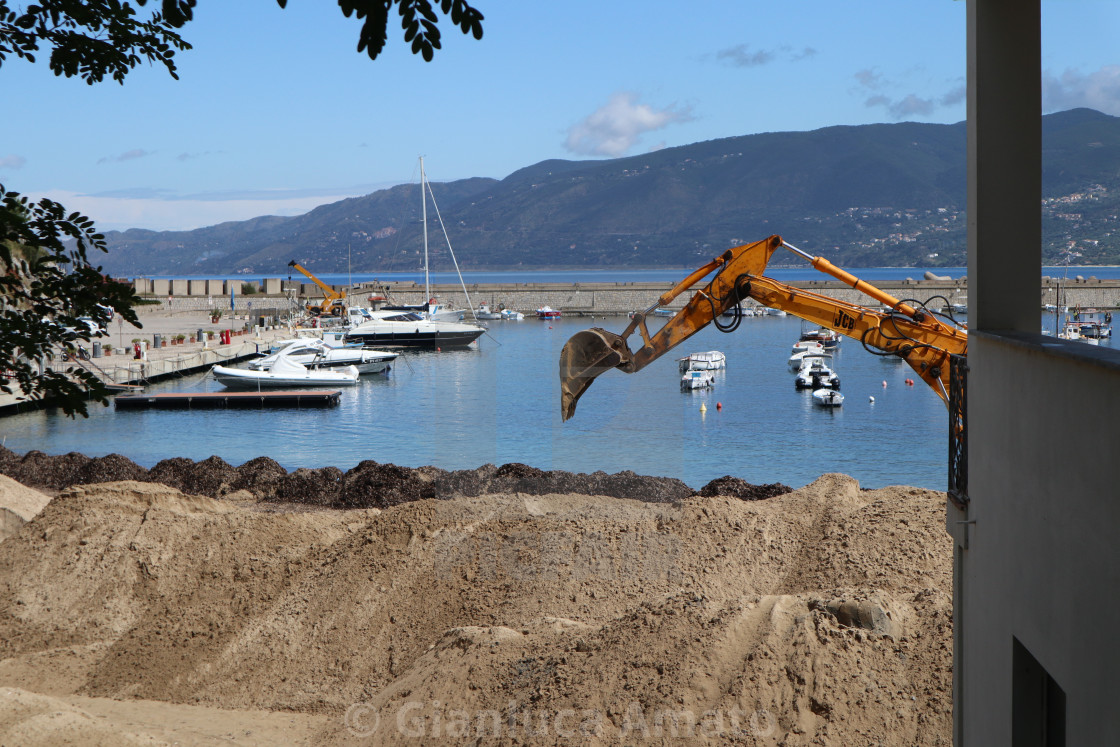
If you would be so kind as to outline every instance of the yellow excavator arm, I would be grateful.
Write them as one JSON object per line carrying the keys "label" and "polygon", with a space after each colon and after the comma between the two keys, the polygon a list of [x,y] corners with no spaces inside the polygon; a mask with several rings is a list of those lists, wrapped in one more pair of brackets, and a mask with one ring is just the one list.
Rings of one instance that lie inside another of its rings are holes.
{"label": "yellow excavator arm", "polygon": [[287,264],[306,276],[320,288],[324,294],[322,305],[307,303],[306,308],[309,312],[323,314],[334,314],[339,315],[345,313],[345,304],[346,294],[345,290],[339,292],[324,283],[302,266],[292,260]]}
{"label": "yellow excavator arm", "polygon": [[[779,309],[861,342],[865,347],[902,357],[929,386],[948,404],[950,355],[966,355],[968,331],[920,305],[906,303],[840,269],[823,258],[810,256],[776,236],[733,248],[689,275],[644,312],[637,313],[621,336],[596,327],[576,334],[565,344],[560,356],[561,410],[564,421],[573,416],[579,399],[596,377],[613,367],[633,374],[713,322],[725,332],[737,327],[740,316],[725,325],[719,322],[720,315],[739,306],[742,301],[751,298],[765,306]],[[874,309],[792,287],[762,274],[777,248],[785,248],[808,260],[814,268],[833,276],[880,303],[886,310]],[[717,273],[663,327],[651,335],[645,320],[656,308],[665,306],[713,272]],[[643,345],[632,352],[627,341],[636,330]]]}

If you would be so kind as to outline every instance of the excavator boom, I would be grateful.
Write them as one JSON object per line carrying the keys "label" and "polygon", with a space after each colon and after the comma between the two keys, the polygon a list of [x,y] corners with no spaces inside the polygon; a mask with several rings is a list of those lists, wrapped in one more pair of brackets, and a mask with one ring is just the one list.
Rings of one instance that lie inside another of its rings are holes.
{"label": "excavator boom", "polygon": [[[636,314],[620,336],[597,327],[577,333],[565,344],[560,356],[561,411],[564,421],[573,416],[578,401],[597,376],[614,367],[630,374],[641,369],[713,322],[725,332],[737,327],[737,320],[722,326],[718,318],[750,297],[762,305],[782,310],[820,326],[860,341],[865,347],[902,357],[948,405],[949,356],[966,354],[967,334],[964,328],[951,324],[919,305],[904,302],[838,268],[822,258],[811,256],[785,243],[778,235],[731,249],[694,272],[662,296],[647,311]],[[885,311],[850,303],[789,286],[762,274],[777,248],[785,248],[809,260],[813,267],[842,281],[879,302]],[[666,305],[714,271],[715,275],[657,333],[650,334],[645,319],[657,308]],[[643,344],[633,351],[626,340],[637,330]]]}

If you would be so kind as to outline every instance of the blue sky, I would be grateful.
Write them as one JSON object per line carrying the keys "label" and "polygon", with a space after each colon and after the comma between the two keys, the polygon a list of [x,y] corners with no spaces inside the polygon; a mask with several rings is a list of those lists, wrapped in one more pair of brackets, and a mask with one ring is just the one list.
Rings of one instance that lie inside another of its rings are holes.
{"label": "blue sky", "polygon": [[[951,123],[965,119],[965,2],[950,0],[840,0],[644,2],[472,0],[484,16],[485,37],[477,42],[442,20],[443,46],[431,64],[412,54],[392,23],[388,47],[375,63],[355,52],[359,24],[325,0],[291,0],[283,11],[271,0],[201,0],[194,20],[181,31],[195,49],[178,55],[179,82],[158,68],[139,67],[122,85],[53,78],[46,66],[8,59],[0,73],[0,181],[10,190],[54,198],[93,217],[102,230],[128,228],[185,229],[268,214],[296,215],[324,203],[415,180],[417,157],[423,155],[433,182],[476,176],[500,178],[541,160],[615,157],[701,141],[767,131],[809,130],[831,125],[907,121]],[[1114,0],[1043,0],[1043,86],[1046,111],[1088,106],[1120,117],[1120,3]]]}

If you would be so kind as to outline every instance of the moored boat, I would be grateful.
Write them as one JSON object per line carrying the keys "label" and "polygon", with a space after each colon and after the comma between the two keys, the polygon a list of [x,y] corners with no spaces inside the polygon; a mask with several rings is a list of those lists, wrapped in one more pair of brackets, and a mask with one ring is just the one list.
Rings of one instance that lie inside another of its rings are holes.
{"label": "moored boat", "polygon": [[536,310],[536,314],[539,319],[547,319],[556,318],[561,316],[561,311],[554,309],[547,305],[546,305]]}
{"label": "moored boat", "polygon": [[282,355],[312,370],[332,369],[340,370],[352,365],[362,374],[371,374],[387,372],[399,353],[364,349],[359,347],[334,347],[316,338],[292,341],[275,353],[250,362],[248,368],[254,370],[269,370]]}
{"label": "moored boat", "polygon": [[353,366],[340,370],[311,370],[285,356],[279,356],[268,370],[257,370],[232,368],[216,365],[210,370],[217,381],[227,388],[238,389],[282,388],[289,387],[319,387],[354,386],[360,377],[357,368]]}
{"label": "moored boat", "polygon": [[688,370],[681,376],[680,385],[682,391],[709,388],[714,386],[715,376],[708,370]]}
{"label": "moored boat", "polygon": [[397,347],[434,349],[448,347],[467,347],[486,331],[483,327],[461,322],[429,320],[413,312],[382,311],[363,310],[366,321],[350,328],[343,340],[348,344],[359,344],[365,347]]}
{"label": "moored boat", "polygon": [[475,313],[475,318],[482,320],[499,320],[503,318],[501,311],[493,311],[487,303],[480,303]]}
{"label": "moored boat", "polygon": [[814,404],[825,407],[838,407],[842,406],[844,400],[844,396],[841,392],[827,388],[821,388],[812,392]]}
{"label": "moored boat", "polygon": [[693,353],[685,357],[678,360],[680,373],[683,373],[689,370],[716,370],[726,368],[726,355],[720,351],[709,351],[704,352]]}

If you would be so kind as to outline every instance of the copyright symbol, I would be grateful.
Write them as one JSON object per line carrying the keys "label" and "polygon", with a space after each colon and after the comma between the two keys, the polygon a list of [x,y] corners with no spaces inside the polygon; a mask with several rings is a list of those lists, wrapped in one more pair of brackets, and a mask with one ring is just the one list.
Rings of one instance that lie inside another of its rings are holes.
{"label": "copyright symbol", "polygon": [[369,737],[377,731],[380,721],[380,715],[372,705],[367,703],[354,703],[347,710],[344,716],[344,723],[348,731],[358,737]]}

